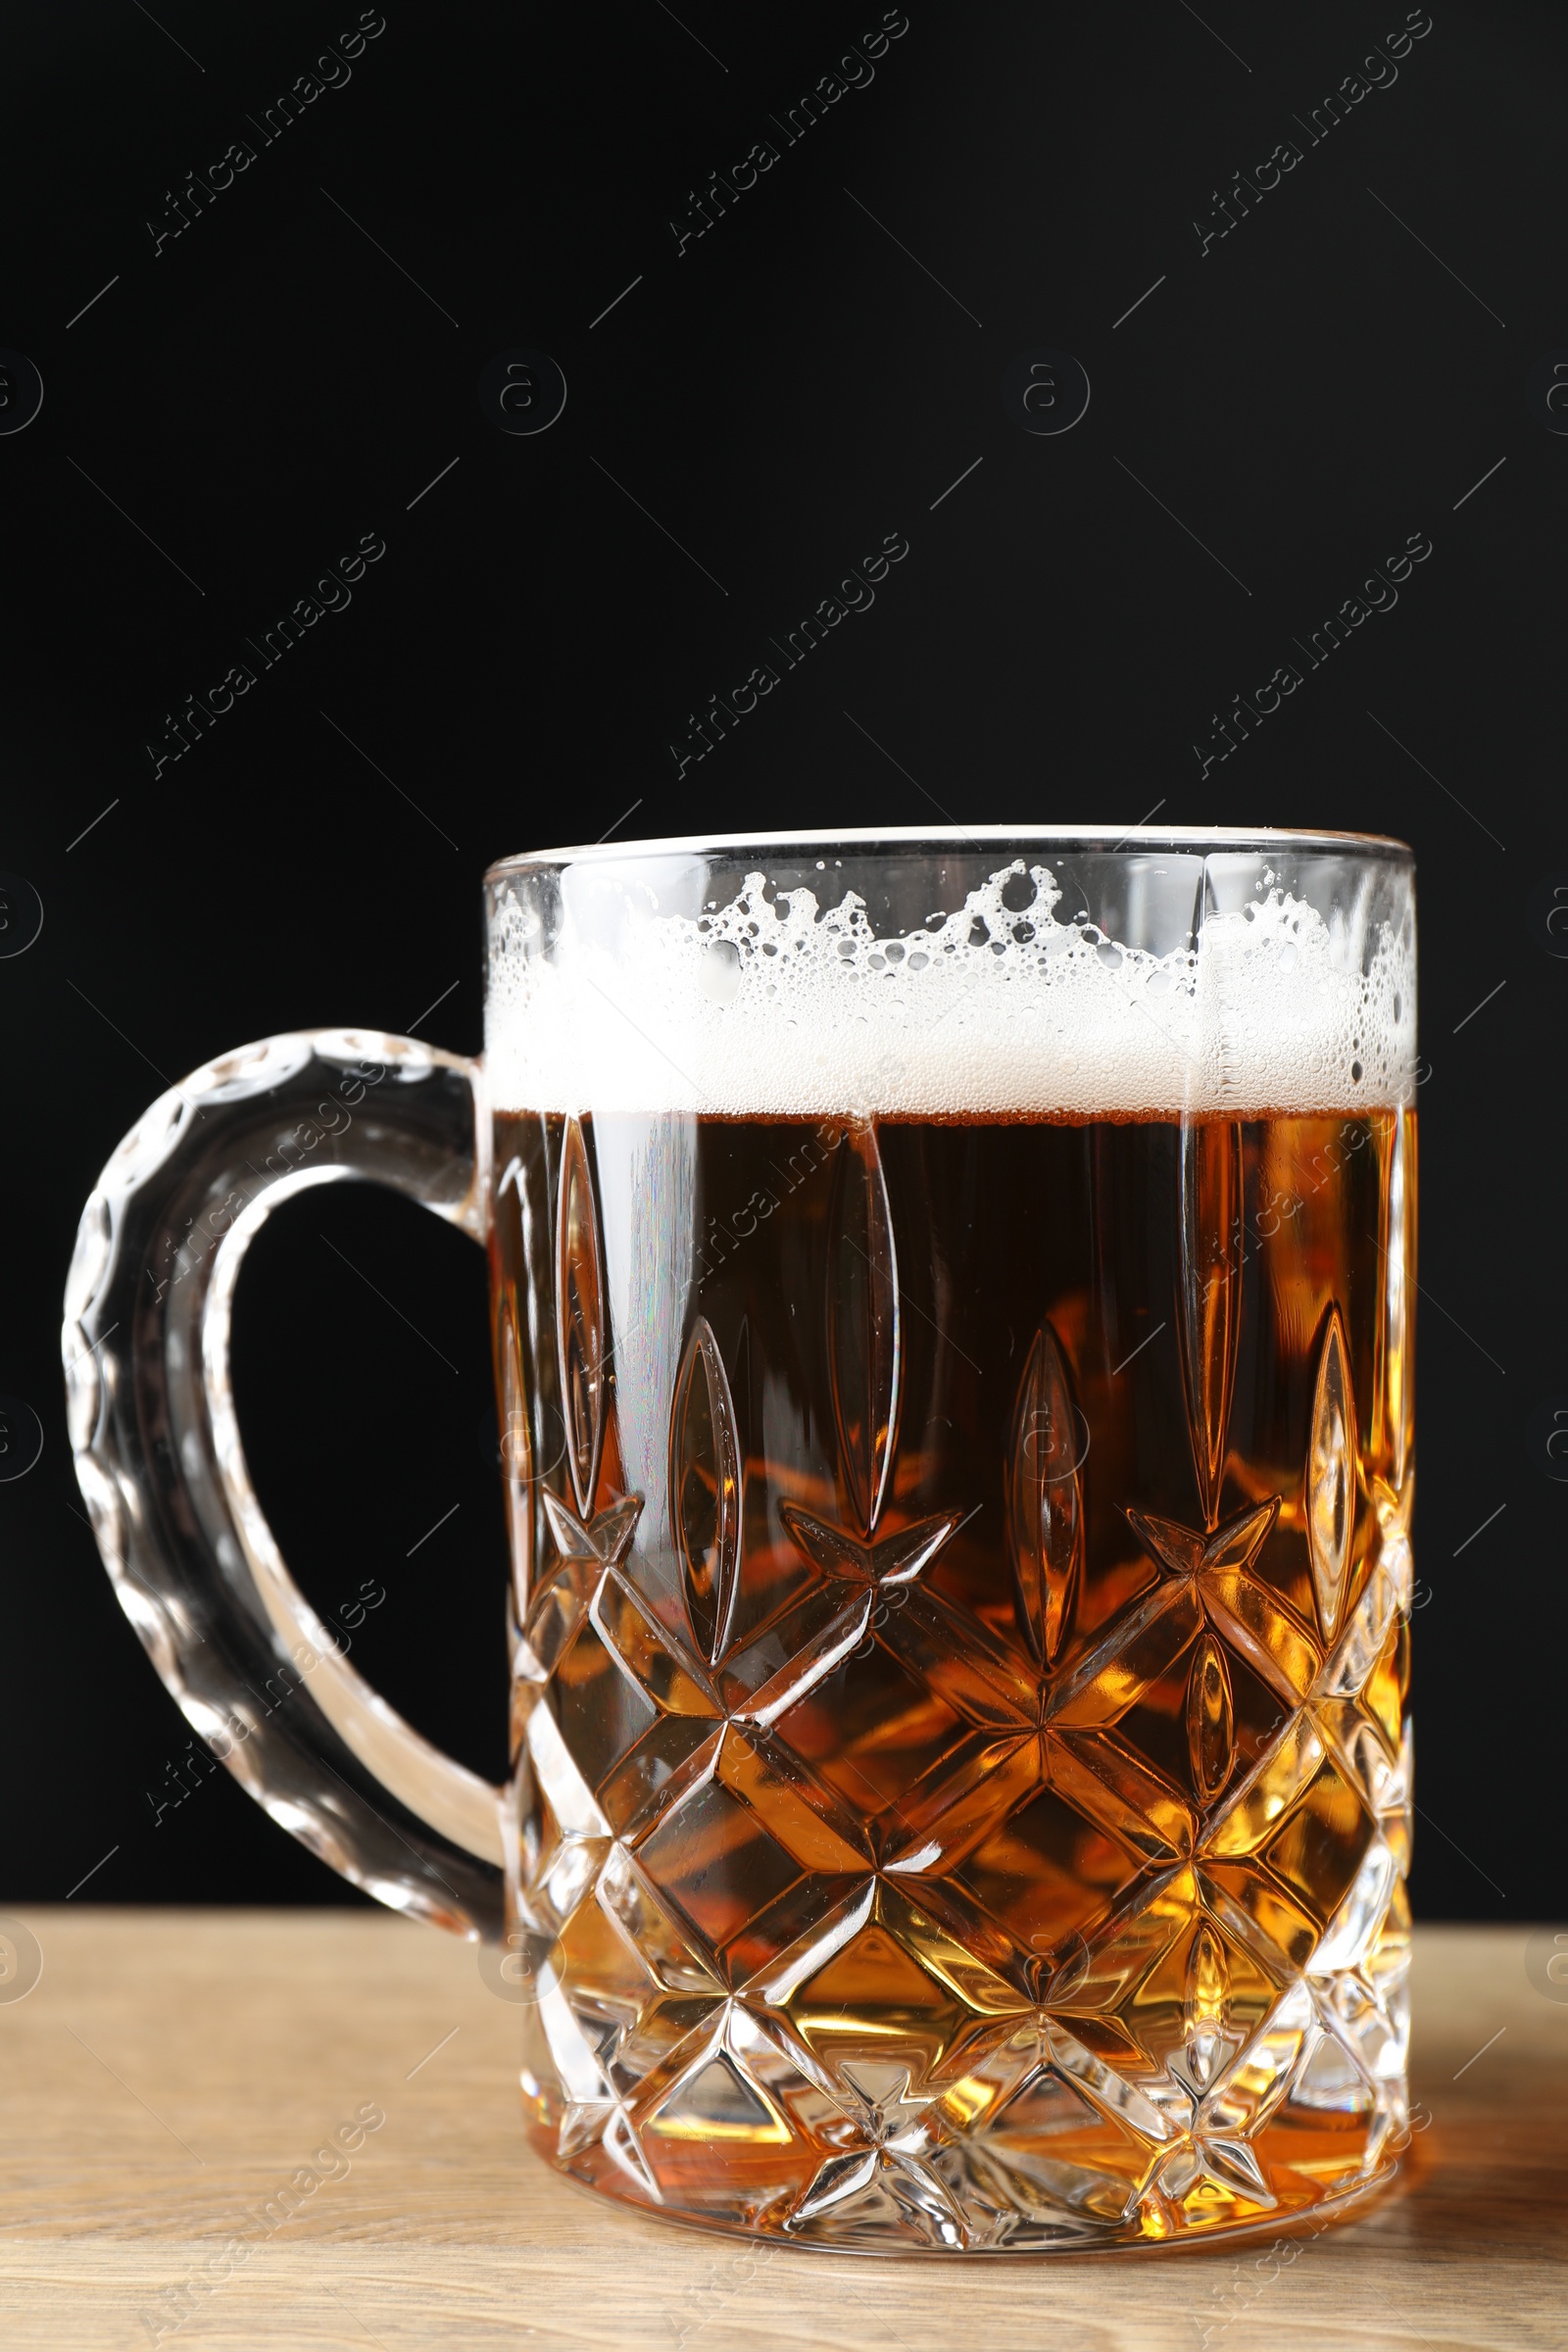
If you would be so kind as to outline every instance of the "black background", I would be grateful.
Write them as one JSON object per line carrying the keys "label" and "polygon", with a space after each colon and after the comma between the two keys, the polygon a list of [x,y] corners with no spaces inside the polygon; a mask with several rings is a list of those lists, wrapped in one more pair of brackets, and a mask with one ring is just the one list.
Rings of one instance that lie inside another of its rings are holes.
{"label": "black background", "polygon": [[[1543,0],[1442,0],[1396,74],[1314,145],[1303,121],[1406,16],[1397,4],[938,7],[919,0],[863,85],[790,146],[773,122],[882,20],[879,8],[626,4],[514,9],[393,0],[351,74],[267,145],[252,122],[358,15],[353,7],[12,6],[0,34],[9,229],[0,339],[42,371],[43,410],[0,450],[7,556],[1,863],[42,896],[42,935],[0,968],[6,1128],[0,1390],[32,1401],[47,1432],[38,1467],[1,1490],[6,1894],[85,1899],[360,1901],[218,1774],[153,1826],[190,1735],[118,1609],[80,1514],[65,1438],[55,1330],[77,1208],[114,1143],[162,1085],[238,1041],[314,1021],[376,1024],[468,1052],[480,1045],[478,878],[496,855],[601,835],[957,820],[1286,823],[1396,833],[1417,848],[1423,923],[1417,1907],[1424,1915],[1523,1918],[1562,1909],[1559,1735],[1567,1487],[1549,1482],[1531,1417],[1568,1384],[1563,1348],[1563,996],[1539,894],[1567,868],[1560,673],[1568,450],[1526,403],[1531,366],[1568,348],[1562,158],[1568,17]],[[381,1580],[358,1659],[421,1729],[492,1775],[503,1766],[502,1528],[493,1458],[480,1253],[413,1208],[353,1186],[285,1208],[251,1253],[236,1313],[236,1379],[256,1482],[298,1579],[321,1607]],[[911,544],[877,595],[702,761],[676,773],[689,723],[894,530]],[[1417,531],[1434,554],[1233,756],[1201,772],[1197,742]],[[515,347],[553,355],[569,397],[547,434],[504,435],[479,409],[479,371]],[[1003,371],[1043,348],[1076,356],[1093,397],[1070,434],[1026,434],[1003,407]],[[368,532],[387,547],[337,612],[269,670],[245,649]],[[778,163],[682,252],[667,222],[764,138]],[[1204,253],[1217,192],[1293,138],[1301,163]],[[176,762],[166,720],[245,660],[258,682]],[[175,238],[169,197],[243,137],[257,160]]]}

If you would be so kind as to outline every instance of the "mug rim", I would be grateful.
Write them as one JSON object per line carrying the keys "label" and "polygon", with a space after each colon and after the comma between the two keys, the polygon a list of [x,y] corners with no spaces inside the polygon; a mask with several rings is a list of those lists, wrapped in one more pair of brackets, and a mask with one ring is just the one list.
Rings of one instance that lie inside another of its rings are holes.
{"label": "mug rim", "polygon": [[616,840],[516,853],[496,859],[486,868],[485,881],[515,873],[591,863],[705,855],[734,857],[754,850],[771,855],[784,851],[906,849],[924,846],[937,853],[964,848],[1048,846],[1056,851],[1108,855],[1159,849],[1267,854],[1314,851],[1414,865],[1413,848],[1396,837],[1347,831],[1236,826],[995,825],[967,827],[940,826],[795,829]]}

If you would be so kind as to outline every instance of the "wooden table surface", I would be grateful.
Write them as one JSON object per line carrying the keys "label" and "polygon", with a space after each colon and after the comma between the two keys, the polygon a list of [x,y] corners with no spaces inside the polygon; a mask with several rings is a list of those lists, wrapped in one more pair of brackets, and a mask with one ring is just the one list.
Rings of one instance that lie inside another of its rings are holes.
{"label": "wooden table surface", "polygon": [[[1414,2092],[1426,2116],[1407,2186],[1364,2219],[1300,2241],[1287,2268],[1256,2248],[1020,2262],[878,2260],[740,2246],[613,2211],[558,2180],[523,2145],[514,2075],[519,2014],[485,1988],[472,1949],[387,1914],[20,1908],[44,1954],[43,1977],[25,1999],[0,2003],[0,2347],[114,2352],[148,2346],[350,2348],[635,2347],[637,2352],[939,2352],[968,2344],[998,2352],[1254,2352],[1479,2347],[1505,2352],[1568,2346],[1568,2007],[1537,1994],[1525,1975],[1523,1931],[1427,1929],[1417,1936]],[[344,2122],[384,2111],[343,2177],[325,2181],[166,2334],[181,2289]]]}

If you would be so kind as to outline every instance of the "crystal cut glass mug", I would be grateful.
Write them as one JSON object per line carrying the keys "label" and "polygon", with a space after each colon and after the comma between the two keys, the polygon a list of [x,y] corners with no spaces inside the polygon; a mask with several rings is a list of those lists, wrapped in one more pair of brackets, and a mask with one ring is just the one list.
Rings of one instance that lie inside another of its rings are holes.
{"label": "crystal cut glass mug", "polygon": [[[862,2250],[1054,2252],[1212,2238],[1345,2208],[1389,2178],[1407,2135],[1411,1358],[1415,1183],[1413,863],[1402,845],[1353,835],[1001,829],[636,845],[507,859],[488,874],[484,1063],[378,1033],[330,1029],[270,1039],[213,1061],[157,1102],[110,1159],[82,1217],[64,1334],[80,1489],[122,1602],[190,1723],[276,1821],[381,1901],[507,1950],[532,2142],[565,2175],[637,2209],[792,2243]],[[367,1685],[289,1577],[251,1489],[228,1382],[230,1305],[247,1243],[294,1192],[345,1178],[389,1184],[487,1246],[511,1559],[512,1777],[498,1789],[434,1749]]]}

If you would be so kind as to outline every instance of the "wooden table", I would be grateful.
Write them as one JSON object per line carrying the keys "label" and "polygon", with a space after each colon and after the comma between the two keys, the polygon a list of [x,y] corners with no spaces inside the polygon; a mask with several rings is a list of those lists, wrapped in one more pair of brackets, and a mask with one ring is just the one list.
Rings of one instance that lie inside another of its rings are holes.
{"label": "wooden table", "polygon": [[18,1909],[44,1951],[43,1979],[24,2000],[0,2004],[0,2339],[4,2351],[121,2352],[151,2345],[170,2299],[344,2122],[384,2110],[343,2178],[326,2181],[197,2305],[168,2345],[407,2352],[522,2346],[635,2347],[637,2352],[1195,2352],[1262,2350],[1417,2352],[1423,2344],[1517,2352],[1568,2343],[1568,2011],[1530,1986],[1521,1931],[1426,1929],[1417,1939],[1414,2091],[1430,2113],[1408,2187],[1362,2221],[1301,2242],[1293,2265],[1270,2278],[1255,2249],[1028,2262],[878,2261],[743,2247],[616,2212],[556,2179],[524,2149],[514,2079],[518,2013],[485,1989],[471,1949],[386,1914],[72,1909]]}

